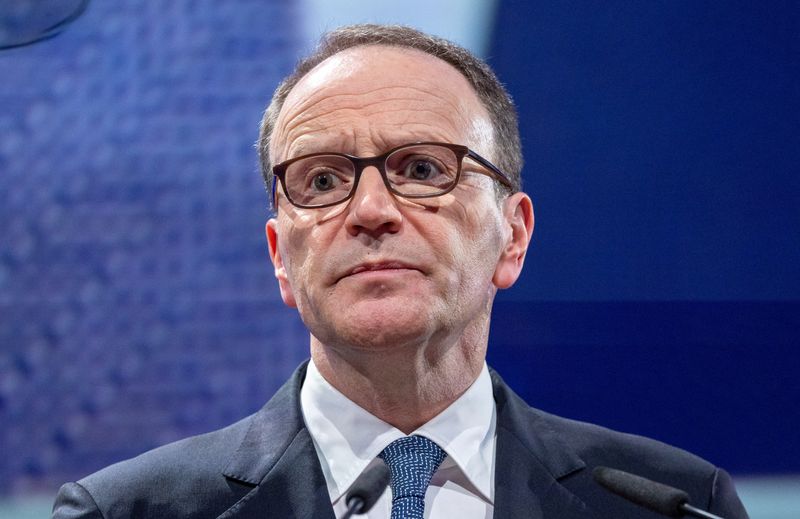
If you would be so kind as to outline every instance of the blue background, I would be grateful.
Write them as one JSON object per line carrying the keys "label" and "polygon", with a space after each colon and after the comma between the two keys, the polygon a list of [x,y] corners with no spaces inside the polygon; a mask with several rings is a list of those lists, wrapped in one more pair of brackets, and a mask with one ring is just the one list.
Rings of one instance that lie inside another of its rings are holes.
{"label": "blue background", "polygon": [[800,8],[793,2],[532,2],[509,0],[500,4],[490,61],[518,103],[526,160],[525,187],[533,199],[538,221],[523,277],[513,290],[500,294],[495,307],[490,360],[530,402],[551,411],[658,438],[689,449],[737,473],[800,472],[799,352],[800,308]]}
{"label": "blue background", "polygon": [[[534,200],[538,223],[522,280],[496,300],[489,361],[531,404],[552,412],[658,438],[696,452],[737,474],[800,473],[798,347],[800,320],[800,244],[798,10],[792,2],[506,2],[499,3],[487,57],[518,103],[526,158],[525,187]],[[301,48],[302,2],[180,0],[167,3],[128,0],[112,4],[97,1],[65,34],[35,46],[0,53],[0,444],[0,495],[52,492],[59,484],[169,441],[222,426],[257,409],[307,354],[307,335],[296,316],[280,302],[262,234],[268,209],[253,150],[260,115],[280,77],[289,72]]]}

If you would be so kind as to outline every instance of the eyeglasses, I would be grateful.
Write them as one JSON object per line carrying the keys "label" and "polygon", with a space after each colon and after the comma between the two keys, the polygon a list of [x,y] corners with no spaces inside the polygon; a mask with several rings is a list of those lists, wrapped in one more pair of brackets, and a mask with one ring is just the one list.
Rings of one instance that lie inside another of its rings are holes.
{"label": "eyeglasses", "polygon": [[[447,143],[421,142],[396,147],[381,155],[363,158],[339,153],[314,153],[290,159],[274,166],[273,173],[280,181],[283,191],[290,203],[301,208],[321,208],[339,204],[353,197],[363,170],[370,165],[377,168],[388,190],[398,196],[415,199],[441,196],[454,189],[461,177],[463,158],[468,157],[485,168],[490,173],[478,172],[492,176],[507,188],[513,191],[513,185],[507,176],[487,160],[465,146]],[[273,182],[272,191],[273,201],[276,195],[276,183]]]}

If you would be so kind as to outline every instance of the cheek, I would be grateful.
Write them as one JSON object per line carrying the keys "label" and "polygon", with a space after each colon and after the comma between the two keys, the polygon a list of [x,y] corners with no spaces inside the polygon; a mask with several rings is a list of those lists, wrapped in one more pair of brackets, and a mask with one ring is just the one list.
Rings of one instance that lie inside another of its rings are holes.
{"label": "cheek", "polygon": [[279,241],[282,247],[284,263],[288,278],[294,291],[301,290],[306,283],[307,272],[310,270],[309,262],[312,258],[312,255],[308,253],[308,245],[313,242],[313,234],[308,227],[304,228],[290,224],[284,227],[291,230],[282,234],[283,240]]}
{"label": "cheek", "polygon": [[502,250],[504,241],[503,236],[503,227],[496,211],[489,210],[478,214],[470,214],[470,225],[461,231],[461,250],[465,263],[465,267],[469,272],[467,283],[478,288],[491,287],[492,281]]}
{"label": "cheek", "polygon": [[305,306],[319,300],[325,296],[332,270],[333,256],[336,252],[335,247],[330,246],[337,240],[337,226],[321,225],[314,222],[309,226],[295,227],[287,238],[286,250],[291,251],[286,267],[288,276],[299,305]]}
{"label": "cheek", "polygon": [[477,214],[473,209],[465,208],[458,221],[459,225],[440,226],[427,235],[437,253],[440,265],[445,266],[450,278],[448,282],[460,291],[471,292],[490,285],[501,249],[501,231],[492,214]]}

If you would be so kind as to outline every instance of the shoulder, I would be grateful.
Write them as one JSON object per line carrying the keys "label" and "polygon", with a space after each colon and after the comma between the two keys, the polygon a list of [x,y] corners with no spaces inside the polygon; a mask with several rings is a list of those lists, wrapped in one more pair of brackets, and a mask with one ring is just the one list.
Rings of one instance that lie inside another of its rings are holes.
{"label": "shoulder", "polygon": [[554,450],[583,461],[586,466],[606,465],[623,470],[636,472],[645,477],[652,474],[692,473],[704,477],[713,477],[715,467],[701,458],[681,449],[650,438],[616,431],[597,425],[562,417],[531,407],[507,386],[497,374],[493,373],[494,392],[499,416],[499,423],[507,428],[535,453],[549,457]]}
{"label": "shoulder", "polygon": [[216,517],[232,506],[255,488],[303,427],[299,401],[299,389],[305,374],[304,363],[274,396],[257,412],[223,429],[185,439],[154,449],[134,458],[112,465],[74,483],[65,484],[56,496],[53,518],[102,517],[107,519],[115,517],[155,518],[166,517]]}
{"label": "shoulder", "polygon": [[685,450],[648,437],[616,431],[597,425],[556,416],[533,408],[529,408],[531,413],[542,427],[550,429],[554,435],[558,436],[566,447],[572,450],[590,466],[608,466],[640,475],[644,477],[659,479],[665,482],[671,480],[679,482],[689,474],[707,483],[712,480],[717,468],[707,461]]}
{"label": "shoulder", "polygon": [[54,509],[54,517],[73,517],[65,512],[81,511],[80,517],[217,517],[252,489],[252,485],[230,482],[223,473],[230,458],[242,442],[253,421],[253,415],[223,429],[171,443],[142,454],[134,458],[111,465],[74,483],[65,484],[59,492]]}
{"label": "shoulder", "polygon": [[621,470],[683,490],[689,494],[691,503],[726,517],[737,518],[747,517],[728,474],[711,463],[685,450],[647,437],[615,431],[601,426],[557,416],[529,406],[493,373],[493,381],[498,414],[498,428],[504,428],[507,434],[514,437],[519,447],[525,449],[550,471],[552,477],[594,508],[611,516],[624,517],[618,507],[623,504],[621,500],[607,492],[593,481],[592,472],[595,467],[604,466]]}
{"label": "shoulder", "polygon": [[[592,472],[595,467],[604,466],[621,470],[683,490],[689,494],[689,503],[722,517],[744,519],[749,517],[737,494],[732,479],[726,471],[703,459],[683,449],[647,437],[615,431],[595,425],[563,418],[532,409],[539,419],[561,437],[563,442],[585,462],[585,469],[564,479],[563,484],[581,494],[596,510],[604,510],[609,514],[619,506],[624,506],[628,509],[636,508],[612,495],[593,481]],[[620,512],[615,512],[616,516],[621,517]]]}

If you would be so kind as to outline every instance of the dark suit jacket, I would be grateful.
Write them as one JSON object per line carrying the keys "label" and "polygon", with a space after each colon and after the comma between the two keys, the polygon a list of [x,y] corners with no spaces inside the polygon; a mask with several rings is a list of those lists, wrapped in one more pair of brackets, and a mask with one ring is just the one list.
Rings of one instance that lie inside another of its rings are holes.
{"label": "dark suit jacket", "polygon": [[[299,393],[305,374],[304,364],[259,412],[224,429],[173,443],[112,466],[61,488],[54,506],[53,518],[260,518],[334,518],[326,486],[312,441],[301,415]],[[728,519],[747,518],[727,473],[686,452],[655,441],[553,416],[527,406],[493,371],[492,378],[497,409],[497,437],[494,517],[547,519],[592,518],[615,519],[659,517],[603,490],[591,479],[591,469],[598,465],[614,467],[687,490],[692,504]]]}

